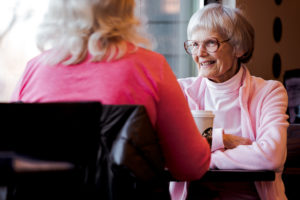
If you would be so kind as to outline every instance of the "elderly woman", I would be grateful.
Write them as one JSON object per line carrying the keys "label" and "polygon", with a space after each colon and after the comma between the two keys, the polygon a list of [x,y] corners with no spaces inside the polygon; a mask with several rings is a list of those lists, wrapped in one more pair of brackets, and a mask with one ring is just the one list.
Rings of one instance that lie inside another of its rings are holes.
{"label": "elderly woman", "polygon": [[[267,81],[251,75],[245,64],[250,60],[254,47],[254,29],[238,9],[233,9],[217,4],[209,4],[205,7],[197,11],[191,18],[187,29],[188,39],[184,44],[187,53],[191,55],[198,68],[199,76],[195,77],[180,79],[179,82],[191,109],[212,110],[215,115],[212,139],[212,156],[209,168],[216,169],[241,169],[276,170],[276,176],[275,181],[267,182],[259,182],[228,184],[230,183],[206,184],[203,191],[199,186],[199,196],[203,199],[215,199],[204,192],[210,189],[211,193],[222,199],[264,199],[281,200],[286,199],[281,175],[286,157],[286,136],[288,124],[286,112],[287,106],[287,92],[280,82],[271,80]],[[173,199],[193,198],[187,194],[187,184],[181,183],[172,183],[170,189]]]}

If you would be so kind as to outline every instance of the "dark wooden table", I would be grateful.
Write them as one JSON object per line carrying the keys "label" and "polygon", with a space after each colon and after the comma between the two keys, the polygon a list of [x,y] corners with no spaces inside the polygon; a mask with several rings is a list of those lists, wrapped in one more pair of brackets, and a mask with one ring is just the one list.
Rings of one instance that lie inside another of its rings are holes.
{"label": "dark wooden table", "polygon": [[188,190],[188,199],[214,199],[218,197],[218,191],[215,191],[214,187],[223,187],[225,183],[226,187],[233,188],[239,185],[244,183],[249,185],[249,187],[252,183],[254,188],[254,181],[275,181],[275,172],[266,170],[239,170],[236,169],[232,170],[208,170],[204,176],[198,180],[192,181],[190,182]]}
{"label": "dark wooden table", "polygon": [[275,179],[275,173],[274,171],[264,170],[240,170],[236,169],[230,170],[212,170],[207,171],[207,173],[198,181],[239,181],[237,182],[246,181],[274,181]]}

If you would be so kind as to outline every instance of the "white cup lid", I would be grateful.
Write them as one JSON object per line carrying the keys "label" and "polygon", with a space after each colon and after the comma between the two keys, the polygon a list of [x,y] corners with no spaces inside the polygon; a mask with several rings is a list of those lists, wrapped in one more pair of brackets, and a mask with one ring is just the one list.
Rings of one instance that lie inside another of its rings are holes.
{"label": "white cup lid", "polygon": [[195,117],[213,117],[215,116],[212,111],[208,110],[191,110],[191,112],[194,118]]}

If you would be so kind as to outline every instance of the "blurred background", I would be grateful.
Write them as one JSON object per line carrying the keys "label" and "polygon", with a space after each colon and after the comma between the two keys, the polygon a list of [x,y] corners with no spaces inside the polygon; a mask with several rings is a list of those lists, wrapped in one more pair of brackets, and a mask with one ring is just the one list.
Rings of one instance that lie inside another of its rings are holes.
{"label": "blurred background", "polygon": [[[295,69],[300,68],[299,62],[300,54],[299,48],[300,42],[300,25],[299,27],[300,16],[298,10],[300,4],[299,0],[219,0],[136,0],[137,6],[137,15],[146,22],[148,31],[152,36],[154,46],[154,50],[164,55],[178,78],[190,76],[197,76],[197,71],[191,59],[184,51],[183,43],[186,39],[186,30],[189,19],[193,12],[208,3],[217,2],[225,4],[229,6],[241,8],[245,13],[254,27],[256,32],[256,38],[254,55],[248,66],[253,75],[262,77],[266,79],[273,79],[283,81],[283,76],[286,70]],[[0,101],[4,102],[9,100],[14,88],[24,69],[28,60],[39,53],[35,45],[35,38],[36,30],[42,18],[46,8],[48,0],[0,0]]]}

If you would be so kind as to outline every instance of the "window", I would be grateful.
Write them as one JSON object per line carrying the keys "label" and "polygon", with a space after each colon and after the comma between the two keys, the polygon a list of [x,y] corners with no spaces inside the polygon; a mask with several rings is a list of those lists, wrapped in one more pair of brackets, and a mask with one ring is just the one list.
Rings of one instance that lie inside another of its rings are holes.
{"label": "window", "polygon": [[145,15],[147,19],[148,30],[154,38],[154,46],[153,50],[158,52],[165,56],[167,60],[173,71],[178,78],[193,76],[196,74],[196,69],[190,56],[186,54],[183,45],[184,41],[188,38],[186,32],[189,19],[193,13],[200,5],[200,0],[157,0],[153,1],[145,0],[137,0],[137,4],[140,9],[141,15]]}

